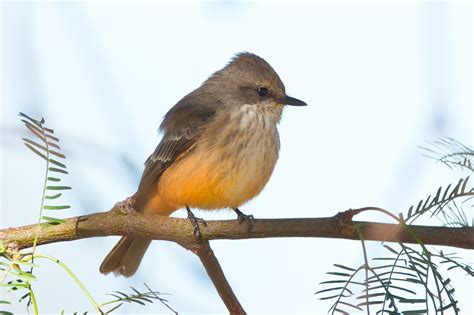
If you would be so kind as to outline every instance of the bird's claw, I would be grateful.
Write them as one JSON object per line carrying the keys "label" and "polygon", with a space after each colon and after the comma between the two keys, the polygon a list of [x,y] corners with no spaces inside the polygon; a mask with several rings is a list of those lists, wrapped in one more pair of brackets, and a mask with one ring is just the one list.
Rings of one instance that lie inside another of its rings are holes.
{"label": "bird's claw", "polygon": [[205,226],[207,226],[207,222],[204,219],[196,217],[193,213],[189,208],[190,207],[186,207],[188,214],[188,221],[189,219],[193,227],[193,231],[194,235],[198,241],[202,241],[202,234],[200,230],[199,223],[200,223]]}
{"label": "bird's claw", "polygon": [[239,225],[243,223],[241,222],[247,222],[249,228],[247,229],[250,231],[252,227],[256,220],[255,219],[253,215],[246,215],[237,208],[232,209],[236,212],[238,221],[239,221]]}

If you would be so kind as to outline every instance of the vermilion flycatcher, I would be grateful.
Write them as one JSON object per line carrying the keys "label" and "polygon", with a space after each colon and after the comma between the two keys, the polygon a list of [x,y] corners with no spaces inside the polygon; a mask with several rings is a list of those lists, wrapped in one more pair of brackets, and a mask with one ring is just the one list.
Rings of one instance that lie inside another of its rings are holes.
{"label": "vermilion flycatcher", "polygon": [[[305,106],[304,102],[286,95],[284,85],[276,72],[265,60],[251,53],[240,53],[235,56],[229,64],[209,77],[201,86],[183,98],[167,112],[160,127],[164,137],[146,163],[138,190],[134,195],[135,209],[145,215],[169,215],[178,209],[186,207],[190,218],[196,220],[188,208],[212,209],[233,208],[241,219],[249,218],[239,211],[238,207],[259,194],[271,176],[278,157],[280,145],[277,126],[285,105]],[[100,268],[101,273],[113,272],[129,277],[135,273],[151,240],[124,236],[105,258]]]}

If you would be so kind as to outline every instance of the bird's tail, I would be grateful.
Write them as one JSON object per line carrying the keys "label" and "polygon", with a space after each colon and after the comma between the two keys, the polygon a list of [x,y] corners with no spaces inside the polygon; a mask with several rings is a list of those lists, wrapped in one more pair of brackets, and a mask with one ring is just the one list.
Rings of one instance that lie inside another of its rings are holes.
{"label": "bird's tail", "polygon": [[123,236],[120,240],[105,258],[100,267],[100,272],[104,274],[112,272],[115,274],[120,274],[126,277],[132,276],[137,270],[146,251],[150,244],[151,240],[127,236]]}
{"label": "bird's tail", "polygon": [[[104,259],[99,269],[102,274],[107,274],[112,272],[116,275],[122,275],[126,277],[129,277],[135,274],[141,262],[143,257],[151,242],[149,239],[127,236],[123,236],[120,240]],[[171,207],[161,199],[159,195],[155,195],[150,199],[146,198],[150,193],[146,191],[141,193],[137,192],[133,197],[134,201],[134,209],[145,216],[158,214],[168,216],[178,208],[175,207]]]}

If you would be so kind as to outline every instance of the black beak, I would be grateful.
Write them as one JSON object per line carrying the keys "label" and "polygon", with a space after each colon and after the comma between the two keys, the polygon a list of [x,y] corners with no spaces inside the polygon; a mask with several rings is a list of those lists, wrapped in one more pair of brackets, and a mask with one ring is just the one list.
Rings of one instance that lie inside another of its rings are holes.
{"label": "black beak", "polygon": [[298,106],[305,106],[308,105],[304,102],[298,99],[291,97],[287,95],[282,99],[281,103],[285,105]]}

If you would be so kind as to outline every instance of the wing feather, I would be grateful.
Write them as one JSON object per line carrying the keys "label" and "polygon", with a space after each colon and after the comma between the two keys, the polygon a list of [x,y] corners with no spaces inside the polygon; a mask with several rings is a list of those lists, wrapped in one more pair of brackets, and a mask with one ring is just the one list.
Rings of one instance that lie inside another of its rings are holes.
{"label": "wing feather", "polygon": [[145,167],[137,193],[135,195],[135,207],[138,211],[142,211],[152,194],[163,172],[182,154],[189,150],[197,140],[202,133],[215,117],[216,110],[220,107],[219,100],[212,100],[196,96],[191,93],[175,105],[165,116],[160,128],[164,135],[162,139],[145,163]]}

